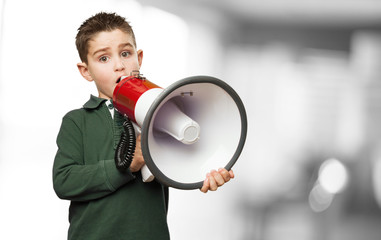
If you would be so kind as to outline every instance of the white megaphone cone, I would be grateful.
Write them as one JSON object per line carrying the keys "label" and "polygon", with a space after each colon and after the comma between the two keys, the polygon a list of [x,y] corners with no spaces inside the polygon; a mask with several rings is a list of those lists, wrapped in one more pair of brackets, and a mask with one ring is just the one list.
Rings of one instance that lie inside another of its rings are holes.
{"label": "white megaphone cone", "polygon": [[133,121],[141,128],[141,147],[146,166],[142,168],[142,175],[144,182],[154,179],[150,172],[163,184],[180,189],[190,189],[201,188],[207,172],[213,169],[223,167],[229,170],[237,160],[243,148],[247,131],[247,117],[242,101],[234,90],[224,82],[213,77],[201,76],[192,77],[181,80],[164,89],[143,78],[139,73],[122,79],[114,89],[113,102],[116,109]]}

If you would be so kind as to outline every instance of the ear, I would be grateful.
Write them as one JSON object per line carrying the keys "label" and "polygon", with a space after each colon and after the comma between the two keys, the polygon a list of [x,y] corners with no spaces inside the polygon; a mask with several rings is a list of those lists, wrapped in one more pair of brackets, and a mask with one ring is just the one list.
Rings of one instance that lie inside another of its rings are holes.
{"label": "ear", "polygon": [[86,80],[91,82],[92,80],[93,82],[93,79],[89,71],[88,67],[86,63],[82,62],[83,63],[78,63],[77,66],[80,73]]}
{"label": "ear", "polygon": [[137,51],[138,61],[139,65],[139,69],[141,67],[143,58],[143,49],[142,51],[141,49]]}

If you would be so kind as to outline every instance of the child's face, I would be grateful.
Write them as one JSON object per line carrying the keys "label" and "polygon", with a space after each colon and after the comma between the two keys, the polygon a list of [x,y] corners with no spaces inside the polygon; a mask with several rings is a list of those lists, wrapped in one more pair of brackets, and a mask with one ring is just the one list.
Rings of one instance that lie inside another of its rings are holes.
{"label": "child's face", "polygon": [[141,49],[137,51],[133,43],[132,37],[128,34],[118,29],[108,32],[101,32],[99,33],[89,41],[88,59],[88,63],[80,63],[77,65],[83,77],[89,81],[95,81],[100,98],[112,99],[113,92],[118,80],[122,76],[130,75],[131,72],[135,70],[139,70],[142,63],[143,53]]}

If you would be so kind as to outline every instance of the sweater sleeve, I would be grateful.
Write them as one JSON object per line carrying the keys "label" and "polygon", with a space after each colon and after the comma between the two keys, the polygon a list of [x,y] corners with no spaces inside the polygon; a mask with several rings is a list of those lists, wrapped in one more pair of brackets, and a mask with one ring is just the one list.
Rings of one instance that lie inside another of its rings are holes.
{"label": "sweater sleeve", "polygon": [[123,185],[135,178],[130,171],[122,172],[118,171],[115,166],[114,159],[106,159],[97,161],[97,163],[88,165],[84,163],[83,144],[83,139],[81,130],[73,120],[64,117],[57,139],[58,150],[55,157],[53,167],[53,186],[58,198],[76,201],[87,201],[97,199],[105,196],[113,192]]}

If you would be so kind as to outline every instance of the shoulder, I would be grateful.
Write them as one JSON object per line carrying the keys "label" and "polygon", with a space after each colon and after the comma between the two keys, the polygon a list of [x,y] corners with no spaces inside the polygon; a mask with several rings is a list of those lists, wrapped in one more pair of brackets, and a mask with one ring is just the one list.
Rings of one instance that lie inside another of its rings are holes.
{"label": "shoulder", "polygon": [[67,131],[71,132],[77,129],[82,129],[82,127],[84,124],[86,118],[85,109],[81,108],[79,109],[75,109],[68,112],[62,117],[60,132],[67,132]]}
{"label": "shoulder", "polygon": [[83,108],[78,108],[80,109],[75,109],[70,111],[65,114],[63,118],[75,118],[82,117],[86,112],[87,111]]}
{"label": "shoulder", "polygon": [[98,98],[92,95],[91,95],[89,100],[84,104],[82,108],[80,108],[72,110],[65,114],[63,118],[66,119],[73,119],[71,120],[81,119],[85,117],[90,113],[95,111],[99,110],[102,105],[102,103],[106,101],[106,99],[104,99]]}
{"label": "shoulder", "polygon": [[75,109],[68,112],[63,116],[63,121],[71,120],[72,121],[76,122],[80,120],[85,118],[86,112],[87,111],[83,108],[79,108],[81,109]]}

